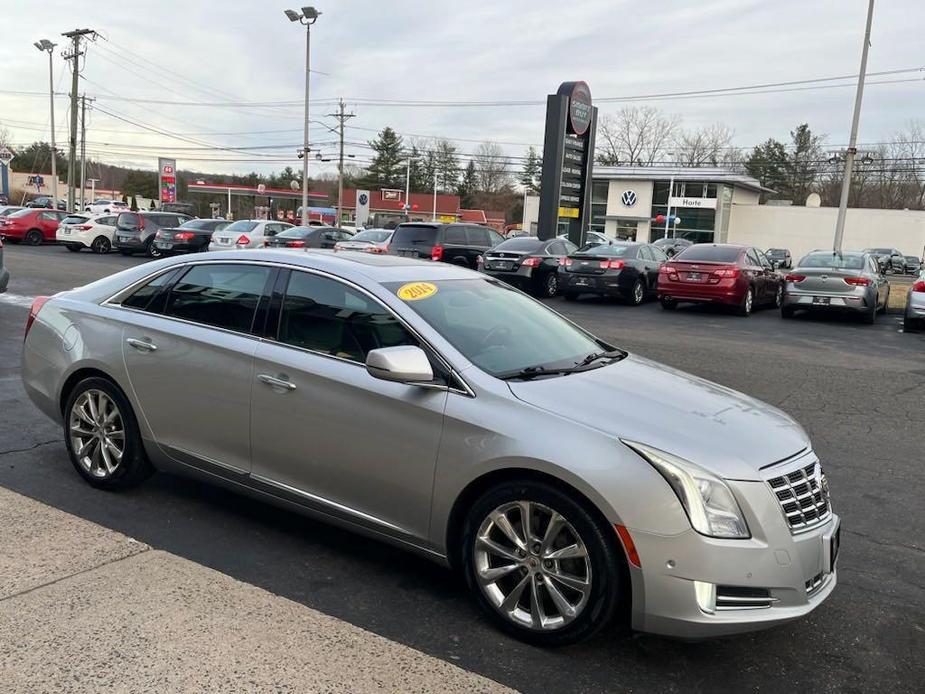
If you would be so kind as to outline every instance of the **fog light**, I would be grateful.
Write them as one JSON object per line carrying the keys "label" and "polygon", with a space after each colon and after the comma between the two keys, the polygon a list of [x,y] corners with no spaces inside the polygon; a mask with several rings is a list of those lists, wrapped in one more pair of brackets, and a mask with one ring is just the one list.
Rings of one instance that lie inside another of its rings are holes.
{"label": "fog light", "polygon": [[716,598],[716,585],[712,583],[693,581],[696,599],[699,607],[703,612],[710,614],[715,614]]}

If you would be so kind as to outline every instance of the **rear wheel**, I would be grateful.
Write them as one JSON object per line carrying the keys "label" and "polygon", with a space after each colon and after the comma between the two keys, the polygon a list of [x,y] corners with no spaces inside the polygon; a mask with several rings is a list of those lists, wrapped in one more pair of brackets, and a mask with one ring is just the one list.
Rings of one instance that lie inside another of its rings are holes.
{"label": "rear wheel", "polygon": [[481,606],[499,627],[525,641],[542,646],[564,645],[588,638],[611,621],[621,604],[628,600],[624,559],[613,530],[590,513],[587,506],[553,485],[536,481],[513,481],[492,488],[476,501],[466,519],[463,535],[462,562],[467,582]]}
{"label": "rear wheel", "polygon": [[663,309],[668,310],[675,310],[678,304],[676,300],[666,297],[660,297],[660,304]]}
{"label": "rear wheel", "polygon": [[66,247],[68,251],[74,252],[78,252],[82,249],[82,245],[80,244],[73,243],[69,243],[64,247]]}
{"label": "rear wheel", "polygon": [[640,305],[643,301],[645,297],[645,286],[643,282],[640,278],[637,278],[632,287],[629,298],[629,303],[634,306]]}
{"label": "rear wheel", "polygon": [[782,306],[783,298],[783,285],[778,285],[775,296],[774,303],[774,307],[778,308]]}
{"label": "rear wheel", "polygon": [[44,239],[43,235],[41,231],[37,229],[31,229],[25,234],[24,241],[27,245],[34,246],[41,245]]}
{"label": "rear wheel", "polygon": [[70,395],[64,411],[65,442],[72,463],[80,475],[92,486],[102,489],[115,489],[128,487],[139,483],[148,477],[154,470],[144,451],[137,422],[127,399],[118,387],[105,378],[93,377],[79,382]]}
{"label": "rear wheel", "polygon": [[110,252],[111,248],[111,243],[107,237],[100,236],[95,238],[91,245],[91,250],[97,254],[106,254]]}
{"label": "rear wheel", "polygon": [[753,309],[754,299],[754,292],[752,287],[748,287],[744,296],[737,309],[737,314],[743,317],[747,317],[751,315]]}
{"label": "rear wheel", "polygon": [[879,313],[879,309],[875,300],[873,304],[862,316],[864,323],[869,324],[874,324]]}
{"label": "rear wheel", "polygon": [[564,293],[564,297],[566,301],[576,301],[579,295],[575,292],[568,292],[568,291]]}
{"label": "rear wheel", "polygon": [[146,244],[145,249],[145,253],[150,257],[155,259],[163,257],[163,253],[160,249],[156,247],[153,241],[153,236]]}
{"label": "rear wheel", "polygon": [[559,287],[557,273],[554,271],[547,273],[542,282],[542,296],[549,298],[557,296]]}

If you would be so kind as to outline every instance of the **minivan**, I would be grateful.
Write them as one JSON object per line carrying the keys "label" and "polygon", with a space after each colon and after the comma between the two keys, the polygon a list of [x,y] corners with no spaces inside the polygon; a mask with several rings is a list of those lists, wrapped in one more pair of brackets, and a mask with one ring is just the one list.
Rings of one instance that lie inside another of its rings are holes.
{"label": "minivan", "polygon": [[411,222],[398,225],[393,233],[388,254],[414,258],[446,262],[474,269],[478,269],[478,259],[486,251],[504,240],[502,236],[492,229],[482,226],[472,224],[425,222]]}

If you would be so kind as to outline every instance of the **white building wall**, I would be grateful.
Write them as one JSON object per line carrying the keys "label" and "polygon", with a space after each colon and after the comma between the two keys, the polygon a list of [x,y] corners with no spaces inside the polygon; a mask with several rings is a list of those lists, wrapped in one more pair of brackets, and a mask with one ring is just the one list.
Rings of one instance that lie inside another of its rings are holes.
{"label": "white building wall", "polygon": [[[776,247],[790,249],[795,262],[808,252],[817,249],[828,249],[832,247],[838,208],[824,207],[791,207],[733,203],[728,234],[728,242],[766,249]],[[859,250],[870,247],[895,247],[904,254],[922,257],[925,252],[925,211],[862,209],[848,208],[847,213],[843,249],[848,250]]]}
{"label": "white building wall", "polygon": [[[649,218],[651,213],[653,189],[653,181],[614,179],[609,182],[606,216],[620,217],[628,219],[637,218],[637,229],[636,240],[644,242],[649,240]],[[605,224],[605,234],[612,237],[617,235],[617,221],[613,219],[608,219]],[[636,201],[634,205],[630,206],[625,205],[622,200],[623,194],[630,189],[636,194]]]}

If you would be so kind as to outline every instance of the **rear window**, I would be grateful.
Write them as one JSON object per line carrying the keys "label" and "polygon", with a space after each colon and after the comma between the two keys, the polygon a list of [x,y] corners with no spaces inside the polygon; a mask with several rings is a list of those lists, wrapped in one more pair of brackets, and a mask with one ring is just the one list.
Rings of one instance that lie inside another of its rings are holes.
{"label": "rear window", "polygon": [[706,244],[689,246],[674,257],[677,260],[692,262],[716,262],[729,263],[736,262],[743,249],[737,247],[723,246],[717,246]]}
{"label": "rear window", "polygon": [[8,216],[12,218],[15,217],[22,217],[27,216],[33,212],[34,210],[30,208],[24,208],[12,213]]}
{"label": "rear window", "polygon": [[881,255],[892,255],[892,249],[882,248],[874,248],[872,249],[867,249],[867,253],[868,252]]}
{"label": "rear window", "polygon": [[117,219],[117,225],[124,227],[136,227],[141,225],[141,219],[137,214],[131,213],[121,213]]}
{"label": "rear window", "polygon": [[196,229],[203,230],[213,228],[219,228],[219,224],[215,220],[207,219],[192,219],[183,223],[179,228],[188,229]]}
{"label": "rear window", "polygon": [[286,238],[301,239],[321,229],[320,227],[311,228],[307,227],[293,227],[285,230],[277,234],[276,233],[276,238]]}
{"label": "rear window", "polygon": [[635,257],[635,247],[615,244],[587,244],[574,253],[574,255],[587,255],[617,257]]}
{"label": "rear window", "polygon": [[78,215],[69,215],[62,220],[62,223],[67,224],[81,224],[87,222],[89,219],[89,217]]}
{"label": "rear window", "polygon": [[393,234],[392,241],[392,246],[433,245],[437,235],[438,227],[434,226],[412,225],[399,225],[395,230]]}
{"label": "rear window", "polygon": [[392,232],[385,230],[366,230],[356,234],[351,240],[371,242],[374,243],[386,241],[388,239]]}
{"label": "rear window", "polygon": [[806,268],[822,268],[859,270],[864,268],[864,256],[859,254],[843,255],[828,252],[810,254],[803,258],[799,264],[799,267]]}
{"label": "rear window", "polygon": [[224,229],[224,231],[231,232],[249,232],[257,227],[257,222],[241,220],[240,221],[234,222]]}
{"label": "rear window", "polygon": [[506,251],[518,251],[531,252],[542,249],[548,241],[543,241],[536,238],[526,237],[517,238],[506,240],[495,246],[493,250]]}

